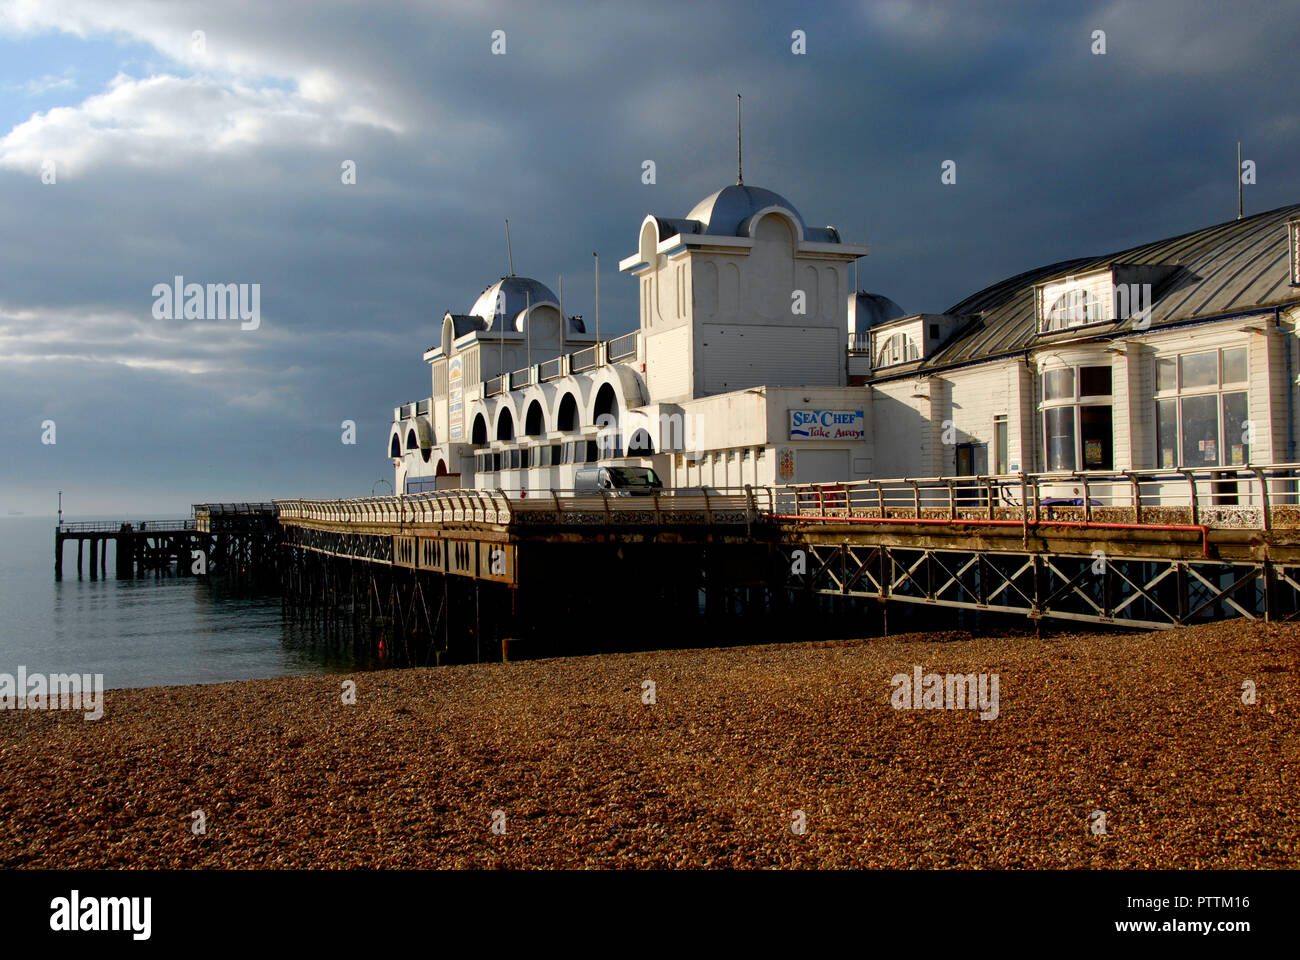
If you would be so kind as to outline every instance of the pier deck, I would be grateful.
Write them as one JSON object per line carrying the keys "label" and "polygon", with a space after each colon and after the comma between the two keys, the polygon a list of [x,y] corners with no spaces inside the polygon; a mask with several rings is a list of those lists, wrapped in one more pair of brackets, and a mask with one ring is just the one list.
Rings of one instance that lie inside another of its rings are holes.
{"label": "pier deck", "polygon": [[204,554],[207,574],[271,572],[283,593],[286,611],[339,636],[379,623],[398,647],[417,660],[476,659],[519,643],[531,654],[571,652],[593,633],[689,636],[704,644],[739,631],[808,628],[808,614],[830,603],[861,617],[875,609],[885,629],[891,603],[1159,629],[1226,618],[1286,620],[1300,616],[1300,464],[1197,470],[922,478],[682,492],[630,497],[464,490],[346,500],[279,500],[264,504],[199,504],[190,522],[61,526],[56,536],[57,574],[65,539],[91,543],[92,559],[108,538],[118,541],[118,576],[175,565],[178,574],[190,573],[189,557]]}

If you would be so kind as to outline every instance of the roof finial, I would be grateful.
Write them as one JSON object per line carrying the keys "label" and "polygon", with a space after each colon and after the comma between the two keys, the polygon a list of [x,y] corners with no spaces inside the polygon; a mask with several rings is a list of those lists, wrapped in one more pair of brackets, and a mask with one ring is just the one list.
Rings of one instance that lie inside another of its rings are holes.
{"label": "roof finial", "polygon": [[513,266],[513,261],[510,236],[509,222],[508,217],[505,221],[509,269],[509,276],[515,276],[515,272]]}
{"label": "roof finial", "polygon": [[737,95],[737,165],[738,169],[737,180],[737,185],[743,185],[742,164],[742,135],[741,112],[741,96],[739,92]]}

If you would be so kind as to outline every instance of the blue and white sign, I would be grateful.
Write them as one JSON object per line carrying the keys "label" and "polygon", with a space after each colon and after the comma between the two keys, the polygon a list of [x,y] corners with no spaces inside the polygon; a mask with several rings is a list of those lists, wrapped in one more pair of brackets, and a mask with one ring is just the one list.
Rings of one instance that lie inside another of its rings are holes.
{"label": "blue and white sign", "polygon": [[808,409],[806,410],[790,410],[790,439],[839,440],[860,440],[865,438],[865,429],[864,412],[860,410],[852,411]]}

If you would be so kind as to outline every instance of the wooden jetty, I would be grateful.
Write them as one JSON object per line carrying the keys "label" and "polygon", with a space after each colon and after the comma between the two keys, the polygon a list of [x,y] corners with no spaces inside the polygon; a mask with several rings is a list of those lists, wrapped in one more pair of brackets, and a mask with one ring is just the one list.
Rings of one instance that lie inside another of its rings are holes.
{"label": "wooden jetty", "polygon": [[204,576],[212,574],[235,578],[266,574],[267,569],[274,570],[279,534],[273,503],[197,504],[190,519],[131,522],[110,521],[59,523],[55,535],[55,580],[63,578],[64,544],[71,540],[77,543],[77,577],[83,577],[85,555],[89,547],[89,579],[106,576],[108,544],[112,542],[115,573],[117,579],[131,579],[149,575]]}

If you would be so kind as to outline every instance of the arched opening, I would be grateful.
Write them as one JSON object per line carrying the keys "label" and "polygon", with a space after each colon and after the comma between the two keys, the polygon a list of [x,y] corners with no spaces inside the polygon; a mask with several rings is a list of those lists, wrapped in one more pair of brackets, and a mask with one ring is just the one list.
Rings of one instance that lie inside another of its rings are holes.
{"label": "arched opening", "polygon": [[390,456],[394,458],[400,458],[402,454],[400,438],[398,434],[394,433],[391,439],[390,448]]}
{"label": "arched opening", "polygon": [[496,439],[500,441],[510,441],[514,439],[514,434],[513,417],[508,409],[503,409],[497,424]]}
{"label": "arched opening", "polygon": [[654,454],[653,442],[648,431],[644,428],[638,428],[632,434],[627,445],[627,455],[632,456],[650,456]]}
{"label": "arched opening", "polygon": [[428,463],[431,458],[431,448],[421,448],[421,455],[423,462]]}
{"label": "arched opening", "polygon": [[447,469],[445,461],[440,459],[437,464],[435,475],[438,476],[447,476]]}
{"label": "arched opening", "polygon": [[414,429],[410,429],[406,439],[406,450],[413,450],[418,448],[418,441],[416,433]]}
{"label": "arched opening", "polygon": [[600,431],[597,441],[599,459],[617,458],[623,455],[619,425],[619,414],[617,397],[612,386],[606,382],[597,393],[594,412],[595,425]]}
{"label": "arched opening", "polygon": [[579,430],[577,401],[572,393],[566,393],[562,399],[558,410],[557,427],[559,431],[569,433]]}
{"label": "arched opening", "polygon": [[539,401],[535,400],[530,404],[526,415],[525,430],[525,435],[530,436],[541,436],[544,432],[544,421],[542,408]]}
{"label": "arched opening", "polygon": [[594,410],[595,425],[600,428],[617,427],[619,417],[618,402],[614,389],[609,383],[602,385],[597,394]]}
{"label": "arched opening", "polygon": [[487,444],[487,427],[485,419],[482,412],[475,417],[472,429],[471,443],[475,446],[482,446]]}

